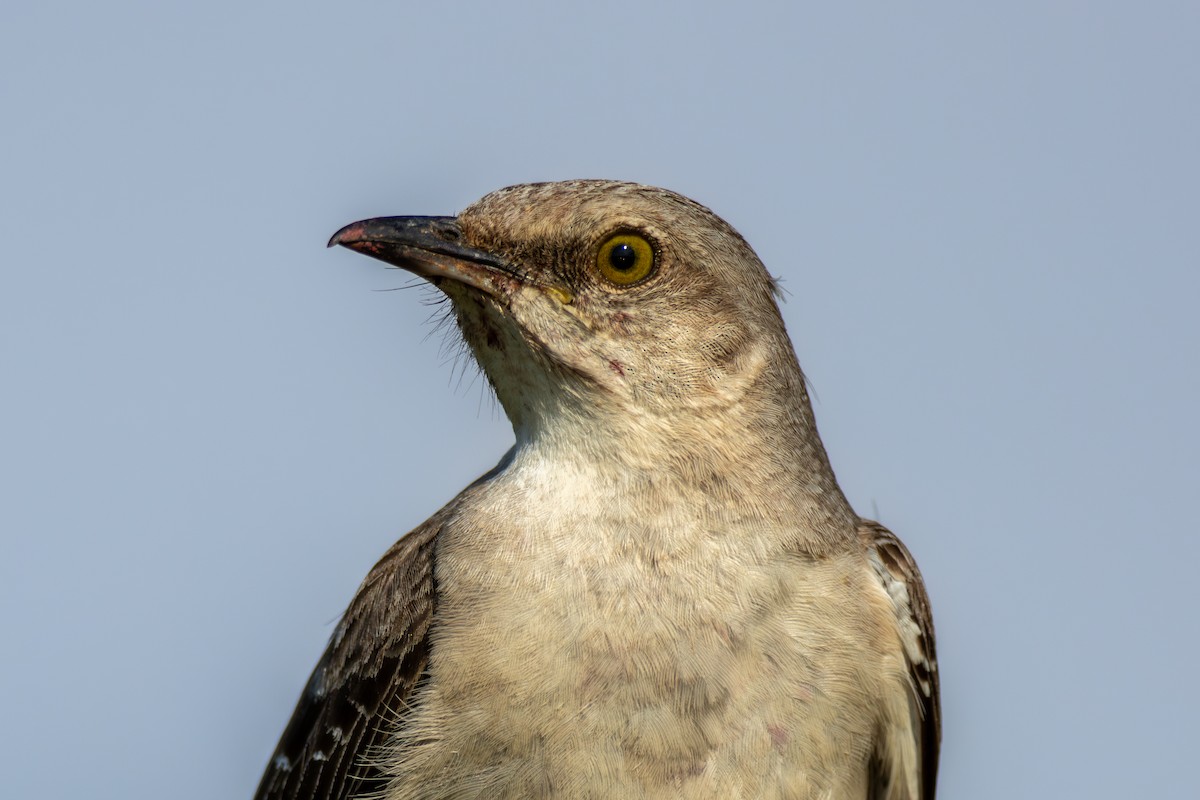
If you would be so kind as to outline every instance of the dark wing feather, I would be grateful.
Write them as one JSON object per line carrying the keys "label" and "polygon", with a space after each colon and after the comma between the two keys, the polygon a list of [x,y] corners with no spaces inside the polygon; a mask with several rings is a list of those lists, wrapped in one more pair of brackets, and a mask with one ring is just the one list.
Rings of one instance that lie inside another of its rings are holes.
{"label": "dark wing feather", "polygon": [[[896,603],[897,620],[914,691],[914,728],[917,738],[916,747],[920,763],[920,796],[910,800],[934,800],[941,734],[940,693],[932,615],[927,593],[918,567],[904,544],[888,529],[873,521],[861,520],[860,533],[869,551],[874,553],[876,565],[885,588]],[[888,775],[883,761],[878,759],[874,763],[872,798],[907,797],[907,792],[897,795],[892,787],[899,783],[894,776]]]}
{"label": "dark wing feather", "polygon": [[327,649],[310,678],[255,794],[255,800],[340,800],[385,789],[385,778],[369,758],[380,748],[424,670],[428,653],[428,635],[436,601],[433,567],[434,542],[446,516],[444,510],[398,541],[369,573],[336,630]]}

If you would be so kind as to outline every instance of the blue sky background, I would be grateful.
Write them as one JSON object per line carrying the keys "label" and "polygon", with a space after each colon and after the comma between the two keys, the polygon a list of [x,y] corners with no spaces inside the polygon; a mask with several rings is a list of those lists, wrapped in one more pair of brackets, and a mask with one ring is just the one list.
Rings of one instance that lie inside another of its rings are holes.
{"label": "blue sky background", "polygon": [[892,526],[919,556],[937,614],[945,717],[942,782],[944,798],[1183,797],[1193,795],[1200,633],[1196,605],[1200,358],[1200,7],[1193,3],[793,4],[326,3],[72,3],[10,4],[0,31],[0,227],[4,239],[0,321],[0,609],[3,615],[0,793],[6,797],[247,798],[338,615],[383,549],[500,458],[512,432],[473,370],[456,370],[429,323],[428,293],[377,262],[323,245],[340,225],[369,215],[454,213],[487,191],[513,182],[611,176],[668,186],[706,203],[744,233],[790,294],[783,313],[816,393],[817,418],[842,484],[859,510]]}

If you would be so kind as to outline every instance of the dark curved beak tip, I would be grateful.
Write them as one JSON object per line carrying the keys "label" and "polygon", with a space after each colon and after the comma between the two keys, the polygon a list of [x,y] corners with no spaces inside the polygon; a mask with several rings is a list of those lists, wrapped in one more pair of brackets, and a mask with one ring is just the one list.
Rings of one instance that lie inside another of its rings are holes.
{"label": "dark curved beak tip", "polygon": [[435,282],[447,279],[493,294],[497,291],[498,281],[513,281],[513,273],[502,257],[464,244],[457,219],[453,217],[411,216],[407,217],[384,217],[361,220],[348,224],[333,234],[328,243],[329,247],[339,245],[409,271]]}
{"label": "dark curved beak tip", "polygon": [[327,247],[332,247],[338,245],[349,245],[362,240],[363,226],[359,221],[345,226],[334,233],[327,243]]}

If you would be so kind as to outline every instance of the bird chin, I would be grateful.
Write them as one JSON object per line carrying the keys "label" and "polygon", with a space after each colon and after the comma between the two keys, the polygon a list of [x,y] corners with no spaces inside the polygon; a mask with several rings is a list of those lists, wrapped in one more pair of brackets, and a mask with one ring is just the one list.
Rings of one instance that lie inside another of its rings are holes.
{"label": "bird chin", "polygon": [[453,302],[460,331],[479,361],[487,352],[502,355],[508,350],[507,336],[503,328],[506,324],[494,299],[480,292],[459,289],[459,291],[447,292]]}

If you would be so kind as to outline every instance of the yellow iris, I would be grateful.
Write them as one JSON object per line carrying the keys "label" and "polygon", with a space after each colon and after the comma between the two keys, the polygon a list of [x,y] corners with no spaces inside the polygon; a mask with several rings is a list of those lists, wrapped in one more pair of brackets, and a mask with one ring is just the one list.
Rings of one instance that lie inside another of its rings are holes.
{"label": "yellow iris", "polygon": [[628,286],[643,280],[653,272],[655,265],[655,252],[650,243],[644,238],[636,234],[622,233],[613,236],[602,244],[597,254],[597,266],[600,272],[606,279],[619,286]]}

